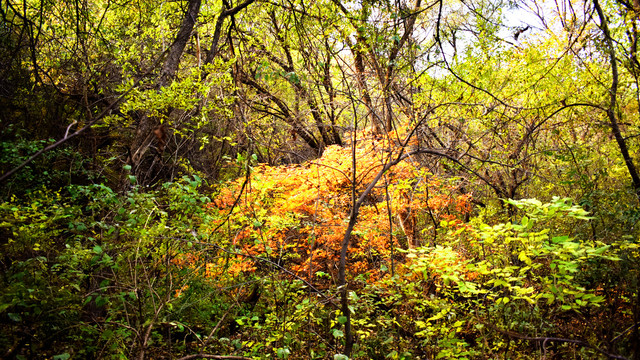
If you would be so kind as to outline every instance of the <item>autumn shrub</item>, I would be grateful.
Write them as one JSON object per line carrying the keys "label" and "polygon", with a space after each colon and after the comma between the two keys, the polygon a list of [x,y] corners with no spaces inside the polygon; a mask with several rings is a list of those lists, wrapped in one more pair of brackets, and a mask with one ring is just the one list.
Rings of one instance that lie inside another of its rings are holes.
{"label": "autumn shrub", "polygon": [[[400,151],[392,141],[372,138],[357,143],[355,150],[356,171],[354,175],[350,147],[328,146],[320,158],[297,165],[273,167],[262,164],[255,165],[247,176],[228,184],[215,195],[209,207],[216,220],[211,225],[213,230],[224,229],[225,240],[220,238],[220,233],[210,233],[215,242],[229,241],[236,250],[252,257],[264,257],[287,267],[297,276],[315,282],[327,284],[335,281],[337,274],[336,262],[352,204],[352,190],[358,193],[367,187],[391,155]],[[385,176],[385,183],[374,188],[361,209],[349,249],[349,272],[354,276],[363,275],[371,282],[379,280],[390,267],[395,247],[413,247],[428,241],[421,233],[426,234],[444,220],[457,224],[462,224],[462,217],[470,212],[470,195],[458,192],[455,182],[446,181],[421,169],[408,159],[394,166]],[[255,266],[237,262],[235,269],[253,270]]]}

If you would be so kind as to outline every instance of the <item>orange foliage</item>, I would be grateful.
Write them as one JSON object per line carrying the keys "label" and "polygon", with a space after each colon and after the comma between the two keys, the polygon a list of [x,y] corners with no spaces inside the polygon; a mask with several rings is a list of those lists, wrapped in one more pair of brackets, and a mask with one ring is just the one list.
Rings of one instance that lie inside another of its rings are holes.
{"label": "orange foliage", "polygon": [[[239,194],[244,178],[239,179],[220,191],[210,206],[221,214],[230,214],[225,238],[234,246],[250,256],[270,258],[310,281],[319,282],[326,278],[322,273],[337,277],[339,254],[351,207],[352,169],[352,147],[328,146],[319,159],[298,165],[273,167],[261,164],[254,168],[243,194]],[[400,246],[397,229],[399,225],[408,231],[407,224],[412,223],[409,246],[421,244],[418,226],[424,227],[427,221],[453,220],[470,211],[470,195],[455,195],[456,187],[422,170],[408,159],[399,163],[390,170],[369,195],[361,209],[350,243],[348,271],[353,275],[366,274],[370,282],[381,277],[380,265],[390,259],[391,247]],[[357,142],[355,154],[356,162],[355,187],[357,196],[364,190],[388,161],[396,156],[400,150],[397,146],[389,146],[389,141],[371,137]],[[257,266],[251,258],[237,260],[232,269],[237,272],[250,271]],[[387,211],[386,191],[389,190],[391,215]],[[230,209],[239,195],[240,200],[235,208]],[[392,225],[395,232],[390,235]]]}

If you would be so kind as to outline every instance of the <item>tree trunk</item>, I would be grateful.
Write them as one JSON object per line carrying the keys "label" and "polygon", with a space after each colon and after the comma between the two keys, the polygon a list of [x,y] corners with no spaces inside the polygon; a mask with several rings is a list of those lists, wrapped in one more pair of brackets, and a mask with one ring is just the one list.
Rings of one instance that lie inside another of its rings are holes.
{"label": "tree trunk", "polygon": [[[154,136],[154,130],[159,129],[160,123],[158,118],[144,114],[139,121],[133,141],[131,142],[129,158],[129,164],[132,168],[132,173],[137,176],[139,184],[148,185],[149,180],[154,178],[151,173],[157,163],[162,161],[159,158],[159,153],[156,153],[150,161],[144,161],[155,138],[158,142],[158,149],[164,146],[161,142],[167,141],[160,136]],[[177,35],[169,50],[155,85],[156,90],[160,91],[165,87],[169,85],[179,66],[181,57],[195,25],[201,6],[201,0],[190,0],[184,17]]]}
{"label": "tree trunk", "polygon": [[[622,135],[615,115],[615,111],[617,98],[618,74],[617,61],[615,55],[615,50],[608,26],[606,18],[598,0],[594,0],[594,6],[599,16],[601,29],[604,35],[609,57],[612,73],[612,82],[610,90],[610,105],[607,112],[612,132],[615,138],[632,180],[637,199],[640,201],[640,177],[629,153],[626,142]],[[637,325],[634,328],[634,355],[633,359],[640,360],[640,331]],[[634,310],[634,322],[637,324],[640,320],[640,289],[636,286],[636,296]]]}
{"label": "tree trunk", "polygon": [[618,145],[621,154],[624,160],[629,173],[631,177],[636,196],[640,202],[640,177],[631,157],[625,140],[621,132],[615,113],[617,99],[618,77],[618,71],[614,45],[610,34],[606,18],[597,0],[594,0],[594,5],[598,14],[601,23],[600,26],[604,35],[607,48],[609,55],[610,64],[612,72],[612,82],[610,90],[610,104],[607,113],[609,120],[612,133]]}

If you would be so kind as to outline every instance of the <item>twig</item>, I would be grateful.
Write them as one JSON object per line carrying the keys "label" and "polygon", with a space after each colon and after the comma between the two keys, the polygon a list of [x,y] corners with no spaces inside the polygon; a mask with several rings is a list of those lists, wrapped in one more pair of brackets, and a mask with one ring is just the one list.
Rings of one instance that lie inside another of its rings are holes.
{"label": "twig", "polygon": [[232,304],[232,305],[223,315],[214,328],[207,337],[202,345],[203,350],[205,348],[204,347],[210,343],[212,337],[217,331],[220,327],[226,317],[234,307],[235,305],[236,304]]}
{"label": "twig", "polygon": [[67,128],[65,133],[64,138],[67,138],[69,133],[70,128],[78,123],[77,120],[74,120]]}
{"label": "twig", "polygon": [[238,204],[239,203],[245,188],[248,183],[250,179],[251,169],[249,165],[247,163],[246,168],[246,173],[245,178],[237,197],[231,207],[229,211],[224,220],[217,227],[212,230],[212,233],[214,233],[227,223],[230,218],[232,214],[234,209]]}
{"label": "twig", "polygon": [[611,340],[611,343],[613,343],[626,334],[630,331],[636,328],[640,325],[640,323],[636,323],[626,329],[621,333]]}

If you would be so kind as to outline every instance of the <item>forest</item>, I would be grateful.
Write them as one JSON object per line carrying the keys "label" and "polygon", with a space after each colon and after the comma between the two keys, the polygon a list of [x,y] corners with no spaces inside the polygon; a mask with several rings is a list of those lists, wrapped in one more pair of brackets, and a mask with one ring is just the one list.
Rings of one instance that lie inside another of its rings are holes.
{"label": "forest", "polygon": [[640,0],[2,0],[0,8],[0,359],[334,359],[640,359],[640,63],[637,55],[640,36]]}

